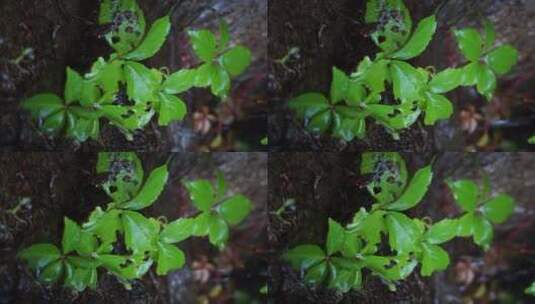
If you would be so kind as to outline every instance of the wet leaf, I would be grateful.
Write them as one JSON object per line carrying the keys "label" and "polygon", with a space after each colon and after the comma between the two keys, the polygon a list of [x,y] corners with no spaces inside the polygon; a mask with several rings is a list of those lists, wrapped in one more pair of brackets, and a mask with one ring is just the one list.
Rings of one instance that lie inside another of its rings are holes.
{"label": "wet leaf", "polygon": [[207,180],[201,180],[191,181],[185,182],[184,185],[188,191],[191,200],[195,207],[202,211],[208,211],[212,207],[215,202],[215,194],[211,183]]}
{"label": "wet leaf", "polygon": [[329,111],[325,111],[315,115],[306,126],[308,131],[315,133],[325,133],[330,126],[332,121],[332,113]]}
{"label": "wet leaf", "polygon": [[326,97],[319,93],[307,93],[297,97],[293,99],[288,102],[288,107],[296,112],[297,116],[305,119],[309,119],[321,112],[329,108],[329,102]]}
{"label": "wet leaf", "polygon": [[432,244],[441,244],[450,240],[457,236],[458,228],[459,224],[458,220],[454,219],[448,219],[446,218],[436,223],[432,226],[429,229],[425,234],[424,237],[427,243]]}
{"label": "wet leaf", "polygon": [[63,272],[63,261],[59,260],[54,262],[53,262],[48,265],[44,269],[39,275],[39,279],[44,282],[48,284],[51,284],[57,281],[61,276]]}
{"label": "wet leaf", "polygon": [[149,31],[141,44],[133,51],[125,56],[126,59],[140,61],[152,57],[163,45],[170,30],[171,26],[170,20],[169,16],[165,16],[156,20],[152,25]]}
{"label": "wet leaf", "polygon": [[221,64],[228,73],[232,76],[237,76],[243,73],[248,66],[250,65],[251,61],[251,51],[243,46],[235,46],[228,51],[222,55],[220,60]]}
{"label": "wet leaf", "polygon": [[83,82],[83,78],[75,71],[68,67],[66,69],[66,81],[65,85],[64,94],[65,102],[68,104],[72,102],[80,99],[82,91]]}
{"label": "wet leaf", "polygon": [[170,271],[176,270],[181,268],[185,262],[185,257],[183,251],[176,247],[176,246],[159,242],[158,245],[158,263],[156,271],[157,275],[166,275]]}
{"label": "wet leaf", "polygon": [[479,190],[477,185],[473,181],[469,180],[457,180],[459,181],[448,182],[448,185],[453,194],[454,198],[461,208],[465,211],[469,212],[474,211],[476,207],[479,194]]}
{"label": "wet leaf", "polygon": [[229,225],[236,225],[245,219],[250,212],[252,207],[250,200],[246,197],[240,194],[238,194],[228,199],[223,202],[218,206],[217,210]]}
{"label": "wet leaf", "polygon": [[36,244],[22,250],[18,255],[22,259],[28,263],[29,267],[35,270],[39,270],[43,268],[53,262],[59,259],[61,254],[58,248],[51,244]]}
{"label": "wet leaf", "polygon": [[390,210],[403,211],[411,208],[417,205],[422,199],[427,192],[429,186],[431,182],[433,175],[432,171],[431,166],[427,166],[417,171],[402,195],[393,203],[387,206],[386,209]]}
{"label": "wet leaf", "polygon": [[329,225],[327,238],[326,245],[327,255],[331,255],[342,250],[345,242],[345,231],[343,227],[338,223],[330,218],[329,217],[328,225]]}
{"label": "wet leaf", "polygon": [[76,248],[80,238],[81,230],[78,224],[66,217],[64,217],[64,227],[62,239],[62,244],[63,254],[67,254],[71,252]]}
{"label": "wet leaf", "polygon": [[167,182],[168,177],[168,173],[167,164],[162,166],[158,167],[151,172],[145,183],[139,192],[132,200],[120,205],[121,208],[136,210],[142,209],[147,207],[153,204],[161,193],[164,187]]}
{"label": "wet leaf", "polygon": [[163,84],[162,89],[166,94],[178,94],[184,92],[188,90],[195,85],[195,80],[197,76],[197,70],[193,69],[182,69],[172,74],[165,80]]}
{"label": "wet leaf", "polygon": [[217,51],[217,43],[215,35],[211,32],[207,30],[190,30],[188,32],[193,49],[197,56],[204,62],[208,63],[212,62],[216,55]]}
{"label": "wet leaf", "polygon": [[187,107],[185,103],[179,98],[173,95],[163,94],[165,93],[159,93],[159,118],[158,123],[162,126],[168,126],[171,122],[176,121],[182,121],[187,113]]}
{"label": "wet leaf", "polygon": [[482,49],[482,40],[480,35],[478,31],[472,28],[463,29],[454,31],[454,34],[457,40],[458,46],[460,50],[467,60],[474,62],[478,61],[481,55]]}
{"label": "wet leaf", "polygon": [[327,270],[328,270],[326,262],[322,262],[312,267],[306,272],[306,274],[304,279],[307,283],[312,284],[318,284],[322,282],[325,278],[327,274]]}
{"label": "wet leaf", "polygon": [[448,253],[441,248],[440,246],[428,244],[424,242],[422,245],[423,253],[421,273],[422,276],[430,276],[433,272],[442,270],[446,269],[449,264],[450,259]]}
{"label": "wet leaf", "polygon": [[155,225],[152,221],[148,219],[138,212],[130,211],[124,211],[121,216],[123,222],[125,243],[127,248],[133,251],[134,254],[139,253],[143,253],[146,251],[153,251],[155,246],[154,241],[159,231],[159,227]]}
{"label": "wet leaf", "polygon": [[503,45],[494,50],[487,55],[485,59],[489,66],[495,73],[499,75],[503,75],[509,72],[512,68],[518,61],[518,52],[515,48],[510,45]]}
{"label": "wet leaf", "polygon": [[513,212],[514,208],[514,199],[506,194],[501,194],[486,202],[482,207],[483,213],[488,219],[494,223],[499,224],[505,222]]}
{"label": "wet leaf", "polygon": [[315,245],[301,245],[288,250],[284,256],[284,259],[288,261],[294,268],[303,269],[307,269],[325,259],[325,254],[319,246]]}
{"label": "wet leaf", "polygon": [[176,220],[164,226],[164,227],[160,234],[160,240],[166,243],[177,243],[182,241],[188,238],[193,234],[193,230],[195,223],[195,219],[187,218],[180,218]]}
{"label": "wet leaf", "polygon": [[437,25],[436,21],[436,17],[432,15],[420,21],[415,30],[413,34],[407,43],[403,47],[403,48],[393,54],[392,57],[397,59],[406,60],[413,58],[419,55],[426,49],[434,34],[436,30]]}

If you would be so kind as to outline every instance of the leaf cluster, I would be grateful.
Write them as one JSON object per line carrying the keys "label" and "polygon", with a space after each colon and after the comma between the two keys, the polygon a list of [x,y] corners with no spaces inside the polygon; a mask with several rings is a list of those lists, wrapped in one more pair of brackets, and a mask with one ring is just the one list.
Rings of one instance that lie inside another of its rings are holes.
{"label": "leaf cluster", "polygon": [[[123,152],[119,153],[100,153],[96,170],[100,174],[107,176],[101,187],[112,200],[104,210],[98,206],[91,213],[87,221],[80,225],[65,216],[63,235],[60,248],[53,244],[43,243],[33,245],[19,252],[19,257],[27,262],[30,268],[36,271],[38,279],[48,284],[63,280],[63,285],[81,292],[88,287],[96,289],[100,268],[116,276],[128,288],[131,280],[142,278],[154,264],[158,275],[164,275],[183,266],[186,258],[184,252],[176,245],[193,236],[199,237],[208,236],[211,243],[222,249],[229,237],[229,225],[236,225],[243,221],[251,210],[251,202],[242,194],[226,197],[226,181],[219,172],[217,178],[217,187],[213,187],[208,180],[184,182],[194,204],[203,212],[194,217],[180,218],[168,223],[165,219],[147,217],[138,211],[152,205],[162,192],[168,179],[167,165],[158,166],[145,178],[141,162],[135,153]],[[222,199],[216,205],[216,199]]]}
{"label": "leaf cluster", "polygon": [[321,93],[305,93],[289,101],[287,106],[296,112],[297,116],[303,120],[308,131],[323,134],[328,133],[335,137],[349,142],[355,138],[364,139],[368,118],[383,126],[397,140],[400,130],[408,128],[417,121],[420,115],[424,114],[424,124],[433,125],[440,120],[447,119],[453,114],[453,104],[444,94],[453,90],[460,86],[476,86],[479,93],[490,100],[496,87],[496,75],[505,75],[516,63],[519,57],[516,49],[509,45],[494,47],[496,33],[490,22],[485,22],[485,36],[484,40],[476,29],[468,28],[454,31],[460,51],[469,62],[464,67],[450,68],[434,73],[432,69],[413,66],[407,61],[415,58],[423,53],[432,39],[437,27],[436,17],[432,15],[421,20],[414,29],[409,11],[401,0],[368,0],[365,18],[366,23],[376,25],[371,34],[372,39],[381,51],[375,55],[373,60],[368,57],[363,58],[355,71],[348,75],[334,66],[329,99]]}
{"label": "leaf cluster", "polygon": [[171,29],[170,16],[164,16],[156,20],[147,31],[144,14],[135,0],[103,0],[100,5],[99,24],[111,29],[103,36],[115,52],[106,59],[100,57],[93,63],[90,71],[82,75],[67,66],[64,94],[62,98],[52,93],[37,94],[23,101],[22,105],[38,122],[40,128],[46,135],[63,135],[78,142],[83,142],[90,138],[95,140],[99,139],[101,119],[105,119],[118,128],[128,139],[132,139],[133,133],[137,130],[143,129],[157,113],[159,125],[166,126],[175,121],[183,120],[187,112],[186,103],[177,95],[195,87],[202,88],[209,87],[214,95],[224,98],[229,94],[231,77],[241,74],[250,65],[251,53],[247,48],[240,46],[229,47],[230,36],[228,25],[221,21],[219,39],[209,30],[190,30],[189,34],[192,47],[202,63],[199,67],[181,70],[168,74],[166,69],[149,68],[140,62],[148,59],[156,54],[164,44]]}
{"label": "leaf cluster", "polygon": [[492,223],[497,224],[502,223],[512,214],[514,207],[514,199],[505,194],[490,196],[490,186],[486,183],[482,190],[474,181],[468,180],[449,181],[448,185],[455,200],[463,212],[458,218],[446,218],[434,223],[406,215],[406,211],[417,206],[425,196],[433,177],[431,165],[418,169],[409,181],[405,162],[398,153],[380,153],[372,152],[362,154],[361,174],[371,176],[367,189],[377,202],[368,210],[362,208],[355,214],[353,220],[344,226],[332,219],[328,220],[328,233],[323,247],[313,244],[300,245],[287,251],[284,257],[293,267],[304,273],[304,280],[311,284],[325,284],[329,287],[344,292],[361,289],[364,272],[380,277],[393,292],[396,287],[396,282],[407,278],[419,265],[421,276],[429,276],[434,272],[446,269],[450,261],[449,254],[440,246],[456,237],[472,237],[474,242],[486,250],[490,247],[493,233]]}

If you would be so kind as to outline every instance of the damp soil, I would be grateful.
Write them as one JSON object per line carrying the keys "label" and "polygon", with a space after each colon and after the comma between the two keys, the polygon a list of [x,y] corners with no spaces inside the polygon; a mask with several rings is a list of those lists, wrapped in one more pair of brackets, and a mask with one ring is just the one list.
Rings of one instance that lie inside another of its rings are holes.
{"label": "damp soil", "polygon": [[[269,162],[269,183],[268,202],[269,218],[268,239],[273,252],[269,262],[270,298],[274,303],[463,303],[531,303],[523,291],[535,278],[535,266],[533,262],[535,244],[531,236],[535,229],[533,201],[534,156],[529,153],[498,153],[480,154],[444,153],[436,156],[411,153],[403,153],[410,174],[434,160],[434,179],[425,198],[419,205],[408,212],[410,216],[427,217],[435,221],[447,217],[454,217],[461,214],[444,182],[448,178],[472,178],[480,181],[487,174],[490,180],[494,194],[505,192],[514,197],[518,205],[514,214],[506,223],[496,226],[493,245],[489,251],[484,252],[467,239],[456,239],[446,244],[445,248],[450,254],[450,265],[446,271],[434,274],[431,278],[420,277],[418,269],[405,280],[396,284],[397,292],[392,292],[377,278],[364,274],[363,289],[342,294],[334,290],[304,284],[300,275],[279,257],[288,249],[303,243],[324,244],[327,231],[328,217],[347,224],[361,207],[369,208],[373,202],[365,188],[366,179],[358,174],[360,155],[353,153],[272,153]],[[289,199],[294,199],[294,204],[281,208]]]}
{"label": "damp soil", "polygon": [[[170,177],[165,189],[155,204],[142,211],[148,216],[156,217],[163,216],[170,220],[195,214],[182,183],[182,179],[212,178],[215,170],[221,170],[228,179],[230,193],[242,193],[250,198],[254,207],[246,221],[232,229],[229,242],[225,250],[219,251],[210,246],[207,240],[193,238],[180,244],[187,258],[185,267],[160,278],[152,268],[141,280],[134,281],[131,290],[126,290],[115,277],[103,271],[99,272],[97,289],[77,293],[58,285],[48,286],[38,282],[34,274],[16,255],[18,251],[34,243],[43,242],[61,243],[63,220],[65,216],[79,222],[85,221],[90,212],[97,206],[105,206],[108,200],[105,194],[98,188],[101,178],[95,174],[96,153],[1,153],[0,158],[0,282],[0,303],[191,303],[207,301],[214,303],[259,303],[265,300],[259,291],[267,279],[267,247],[265,207],[267,194],[267,156],[263,153],[224,153],[202,154],[189,153],[171,154],[140,154],[146,173],[169,159]],[[237,302],[238,298],[247,300],[243,302]]]}
{"label": "damp soil", "polygon": [[[98,1],[73,1],[51,0],[39,1],[23,0],[19,1],[3,1],[0,6],[4,16],[0,22],[0,100],[3,110],[0,116],[0,148],[9,151],[51,151],[77,150],[86,151],[137,150],[142,151],[261,150],[260,140],[265,136],[267,128],[266,111],[265,75],[266,63],[267,2],[263,0],[231,0],[170,1],[144,0],[138,1],[149,23],[172,10],[173,27],[167,41],[157,55],[146,62],[151,67],[167,67],[172,71],[197,65],[185,34],[185,28],[208,28],[215,31],[221,18],[229,22],[233,43],[243,44],[252,50],[253,60],[249,69],[233,81],[231,97],[224,104],[203,90],[192,90],[183,96],[188,106],[189,114],[185,121],[174,123],[166,128],[158,126],[154,119],[146,128],[135,133],[133,141],[128,141],[117,129],[106,123],[101,123],[101,138],[97,141],[88,141],[81,146],[63,139],[48,138],[41,133],[32,119],[20,109],[20,102],[35,93],[52,92],[62,96],[65,74],[65,66],[69,66],[82,73],[88,71],[93,61],[112,52],[102,37],[106,29],[96,23],[98,15]],[[205,107],[215,118],[206,132],[200,132],[196,129],[192,117],[195,112],[204,112]],[[15,60],[25,51],[32,50],[15,65]]]}
{"label": "damp soil", "polygon": [[[369,121],[366,139],[345,143],[326,136],[311,135],[285,106],[288,100],[305,92],[328,92],[331,79],[331,68],[335,66],[347,72],[353,71],[364,56],[372,56],[379,51],[369,37],[370,27],[364,23],[365,1],[343,0],[306,0],[288,1],[270,1],[268,19],[269,37],[268,50],[270,67],[268,89],[272,100],[269,118],[269,129],[270,143],[275,151],[351,151],[368,150],[421,152],[425,151],[496,150],[527,150],[532,149],[526,142],[529,135],[535,131],[534,111],[535,97],[527,88],[534,80],[532,68],[535,62],[532,55],[535,48],[531,27],[520,24],[532,24],[535,8],[533,1],[501,1],[497,0],[471,1],[445,0],[405,1],[415,22],[437,11],[438,30],[430,46],[421,56],[411,62],[419,66],[434,66],[440,69],[460,64],[462,60],[457,53],[454,39],[449,31],[449,27],[479,26],[477,21],[486,16],[495,24],[499,43],[511,43],[519,50],[520,60],[515,71],[500,79],[494,102],[490,105],[470,89],[460,89],[447,96],[453,101],[456,114],[449,120],[438,124],[434,127],[426,127],[420,121],[401,133],[401,139],[396,141],[381,127]],[[472,104],[485,119],[478,124],[476,132],[470,134],[462,129],[458,114]],[[486,134],[492,138],[484,145],[477,142]],[[290,54],[284,66],[279,60]]]}

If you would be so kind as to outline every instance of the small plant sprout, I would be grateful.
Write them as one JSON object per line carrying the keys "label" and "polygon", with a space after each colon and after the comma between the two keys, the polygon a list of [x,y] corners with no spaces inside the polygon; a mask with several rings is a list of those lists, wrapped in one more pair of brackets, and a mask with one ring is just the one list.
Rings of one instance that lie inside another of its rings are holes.
{"label": "small plant sprout", "polygon": [[422,54],[430,43],[437,28],[436,16],[432,15],[420,20],[414,29],[410,13],[402,0],[368,0],[365,18],[366,23],[376,25],[371,34],[371,38],[380,50],[373,59],[364,56],[353,73],[348,74],[333,66],[330,92],[329,96],[316,92],[303,94],[289,101],[288,105],[304,123],[307,130],[314,133],[330,135],[348,142],[356,138],[363,139],[366,134],[366,126],[371,120],[383,126],[395,139],[399,139],[399,132],[411,126],[424,114],[424,125],[434,125],[437,121],[447,119],[453,114],[453,104],[444,94],[462,86],[476,86],[477,91],[490,101],[496,88],[496,77],[508,73],[518,61],[518,54],[515,48],[510,45],[495,45],[496,32],[490,22],[484,21],[484,36],[475,28],[453,29],[459,49],[468,62],[465,66],[444,69],[435,73],[433,68],[423,68],[414,66],[408,62]]}
{"label": "small plant sprout", "polygon": [[177,244],[193,236],[200,237],[208,236],[210,242],[220,248],[224,247],[229,236],[229,226],[236,226],[245,219],[251,210],[251,202],[241,194],[226,196],[226,181],[219,172],[215,188],[208,180],[185,182],[186,187],[190,194],[193,204],[201,210],[200,214],[194,217],[184,217],[169,222],[163,217],[157,218],[147,217],[139,211],[152,205],[161,194],[168,179],[168,169],[166,164],[156,168],[145,176],[141,162],[135,153],[125,152],[123,153],[100,153],[96,172],[108,176],[101,186],[112,201],[105,209],[98,207],[93,210],[86,221],[80,225],[65,216],[63,234],[60,247],[49,243],[35,244],[20,251],[19,257],[28,263],[29,267],[35,271],[40,281],[49,284],[62,281],[63,285],[81,292],[88,287],[95,289],[98,283],[99,270],[103,269],[112,274],[128,289],[132,280],[139,279],[145,275],[154,264],[157,275],[164,275],[183,266],[185,262],[185,254]]}
{"label": "small plant sprout", "polygon": [[157,113],[159,126],[166,126],[175,121],[183,120],[187,113],[187,105],[178,95],[195,87],[204,88],[209,87],[213,95],[224,98],[229,94],[232,78],[244,72],[251,62],[251,52],[243,46],[231,46],[228,25],[222,20],[218,39],[209,30],[192,30],[188,32],[193,49],[201,62],[198,67],[179,70],[169,74],[166,68],[157,69],[147,67],[141,62],[153,57],[163,45],[171,29],[171,20],[169,15],[159,18],[147,29],[144,14],[135,0],[103,0],[100,7],[99,24],[109,26],[110,30],[103,36],[114,51],[107,59],[100,57],[93,64],[89,72],[82,75],[69,67],[66,68],[66,79],[64,92],[62,97],[52,93],[37,94],[23,101],[22,106],[36,119],[41,130],[48,135],[63,135],[77,142],[84,142],[89,138],[98,140],[100,132],[101,120],[106,120],[117,128],[131,141],[136,130],[143,129]]}
{"label": "small plant sprout", "polygon": [[514,207],[514,199],[505,194],[490,196],[488,186],[481,190],[474,181],[468,180],[449,181],[448,185],[463,214],[456,218],[445,218],[433,223],[420,218],[409,217],[405,212],[417,206],[425,196],[433,177],[432,165],[418,169],[409,181],[405,162],[398,153],[378,153],[372,152],[362,154],[361,174],[371,174],[372,178],[367,187],[370,194],[375,198],[376,202],[369,210],[362,208],[355,214],[352,221],[344,225],[330,218],[328,220],[328,233],[323,246],[312,244],[300,245],[290,249],[284,255],[284,259],[303,274],[303,279],[308,283],[314,285],[322,285],[345,292],[361,289],[364,273],[370,273],[381,278],[388,286],[391,291],[395,291],[397,282],[405,279],[419,267],[421,276],[431,276],[434,272],[445,270],[451,261],[448,254],[441,246],[456,237],[472,237],[475,243],[487,251],[492,243],[493,229],[492,224],[503,223],[512,214]]}

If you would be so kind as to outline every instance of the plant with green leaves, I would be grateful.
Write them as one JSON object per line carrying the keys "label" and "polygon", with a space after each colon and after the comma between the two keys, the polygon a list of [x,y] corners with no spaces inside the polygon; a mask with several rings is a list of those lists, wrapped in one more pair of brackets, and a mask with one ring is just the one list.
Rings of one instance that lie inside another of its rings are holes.
{"label": "plant with green leaves", "polygon": [[527,294],[534,296],[535,296],[535,282],[534,282],[527,288],[526,288],[524,292]]}
{"label": "plant with green leaves", "polygon": [[382,279],[392,291],[396,291],[396,283],[407,278],[419,265],[421,276],[430,276],[433,272],[445,270],[450,262],[449,254],[441,246],[456,237],[473,237],[475,243],[486,250],[491,246],[493,231],[492,223],[501,224],[512,214],[514,207],[514,200],[506,194],[492,196],[487,182],[482,190],[471,180],[448,181],[448,185],[463,213],[457,218],[445,218],[433,223],[423,219],[410,217],[404,212],[417,206],[425,196],[433,177],[431,165],[418,169],[409,181],[404,159],[396,152],[381,153],[371,152],[363,154],[360,169],[361,173],[371,179],[366,188],[376,201],[369,210],[361,208],[345,226],[330,218],[328,222],[328,231],[324,247],[313,244],[300,245],[290,249],[282,257],[302,273],[306,282],[315,285],[324,284],[328,287],[345,292],[362,288],[364,270]]}
{"label": "plant with green leaves", "polygon": [[332,72],[332,79],[329,98],[321,93],[305,93],[289,101],[288,105],[304,123],[307,130],[314,133],[323,134],[328,133],[335,137],[349,142],[355,138],[364,139],[366,132],[366,126],[369,118],[381,125],[397,140],[401,130],[408,128],[416,122],[421,114],[425,114],[424,125],[433,125],[440,120],[448,119],[453,114],[453,104],[444,94],[462,86],[476,86],[478,92],[490,101],[496,86],[496,75],[500,76],[509,72],[518,60],[518,52],[510,45],[495,46],[496,33],[491,23],[484,21],[484,37],[475,28],[453,29],[459,49],[468,62],[465,66],[446,69],[435,73],[433,67],[426,68],[416,67],[407,62],[423,53],[432,39],[437,27],[436,17],[432,15],[421,20],[413,31],[412,19],[409,12],[402,0],[368,0],[365,18],[366,23],[376,25],[370,36],[380,50],[373,60],[368,57],[363,58],[355,71],[348,75],[334,66]]}
{"label": "plant with green leaves", "polygon": [[171,20],[169,15],[157,19],[147,32],[144,14],[135,0],[103,0],[100,7],[99,24],[110,28],[104,37],[114,51],[107,60],[101,57],[92,64],[90,71],[82,75],[67,66],[65,87],[62,98],[52,93],[37,94],[23,101],[22,107],[30,112],[37,121],[40,128],[46,135],[63,135],[77,142],[83,142],[90,138],[95,140],[99,139],[101,120],[105,119],[118,128],[131,141],[136,130],[143,129],[158,113],[158,124],[162,127],[183,119],[187,113],[187,107],[184,101],[178,96],[192,88],[210,88],[211,93],[225,99],[230,92],[231,78],[243,73],[251,61],[251,53],[247,48],[238,45],[230,47],[230,37],[228,25],[222,21],[220,25],[219,37],[207,30],[189,30],[188,34],[194,51],[201,62],[198,67],[182,69],[170,74],[167,68],[156,69],[147,67],[140,62],[148,59],[155,55],[164,44],[171,28]]}
{"label": "plant with green leaves", "polygon": [[98,174],[102,174],[107,178],[102,184],[102,188],[112,201],[104,209],[97,207],[90,214],[87,221],[80,225],[68,218],[64,217],[64,229],[60,248],[51,243],[39,243],[19,251],[19,257],[27,262],[30,268],[35,270],[40,281],[51,284],[61,280],[65,286],[81,292],[88,287],[96,289],[100,268],[112,274],[129,289],[131,281],[143,277],[155,263],[157,275],[164,275],[183,266],[185,262],[185,253],[176,245],[192,236],[209,238],[210,243],[220,248],[224,248],[229,236],[229,226],[236,226],[245,219],[251,210],[251,203],[246,197],[240,194],[230,196],[226,194],[227,183],[222,174],[218,172],[215,187],[207,180],[185,182],[185,187],[189,192],[193,204],[202,211],[198,216],[179,218],[168,223],[165,217],[152,218],[144,215],[138,211],[148,207],[155,202],[163,190],[168,179],[167,163],[155,169],[145,178],[141,162],[135,153],[123,152],[119,153],[100,153],[96,170]]}
{"label": "plant with green leaves", "polygon": [[528,140],[529,143],[531,144],[535,144],[535,134],[531,136]]}

